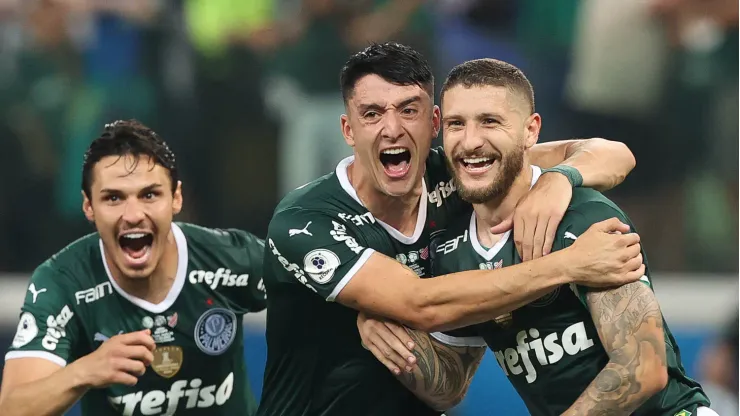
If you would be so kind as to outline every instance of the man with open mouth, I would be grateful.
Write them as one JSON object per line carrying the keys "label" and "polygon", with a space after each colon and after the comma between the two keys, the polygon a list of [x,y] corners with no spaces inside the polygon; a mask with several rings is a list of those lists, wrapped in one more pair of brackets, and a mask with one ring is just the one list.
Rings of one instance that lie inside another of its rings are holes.
{"label": "man with open mouth", "polygon": [[[358,311],[386,316],[408,326],[428,332],[458,327],[494,319],[566,283],[600,286],[633,282],[643,274],[634,249],[639,237],[613,234],[627,229],[618,220],[607,221],[583,234],[575,246],[543,257],[547,244],[531,251],[532,262],[504,269],[472,271],[429,279],[431,251],[451,252],[466,241],[464,237],[430,248],[430,237],[444,231],[449,221],[470,211],[458,195],[446,167],[442,150],[430,147],[440,128],[440,111],[433,101],[434,82],[429,65],[419,53],[403,45],[388,43],[372,46],[352,56],[341,71],[340,82],[347,112],[339,121],[345,141],[353,148],[354,155],[340,162],[335,171],[288,194],[277,207],[269,227],[265,251],[265,284],[268,291],[267,343],[268,355],[259,416],[433,415],[447,409],[447,403],[428,405],[400,384],[362,345],[356,326]],[[559,142],[533,148],[530,157],[540,166],[551,167],[565,160],[580,171],[585,186],[608,188],[620,182],[635,164],[630,152],[621,144],[600,140]],[[549,225],[565,212],[573,188],[566,177],[557,172],[545,174],[532,194],[542,223],[514,215],[514,223],[524,218],[532,237],[547,235]],[[495,155],[479,155],[462,161],[474,170],[501,163]],[[404,378],[414,361],[395,363],[395,376]],[[530,234],[523,239],[529,246]]]}
{"label": "man with open mouth", "polygon": [[266,297],[262,280],[264,242],[246,231],[211,229],[172,221],[184,203],[174,153],[151,129],[133,120],[110,123],[85,153],[82,177],[83,212],[98,231],[75,241],[38,267],[32,276],[15,337],[6,358],[0,394],[0,415],[62,415],[80,398],[83,415],[170,415],[183,413],[197,415],[252,415],[257,407],[248,383],[244,358],[242,315],[264,309]]}

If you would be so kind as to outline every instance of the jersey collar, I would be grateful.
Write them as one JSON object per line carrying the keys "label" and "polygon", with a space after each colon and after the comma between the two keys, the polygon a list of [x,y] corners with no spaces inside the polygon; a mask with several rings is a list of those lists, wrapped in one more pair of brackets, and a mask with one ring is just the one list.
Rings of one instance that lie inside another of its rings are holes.
{"label": "jersey collar", "polygon": [[[403,234],[399,231],[386,223],[376,218],[376,220],[390,235],[398,241],[406,245],[415,244],[421,236],[425,227],[427,212],[427,187],[424,179],[422,177],[422,182],[423,192],[420,198],[416,225],[414,232],[410,237]],[[359,204],[366,208],[358,196],[348,177],[347,169],[354,162],[354,156],[350,156],[339,162],[335,171],[336,175],[343,190]]]}
{"label": "jersey collar", "polygon": [[[487,261],[490,261],[494,258],[507,242],[511,234],[511,230],[503,234],[500,240],[489,249],[484,248],[479,241],[477,233],[477,224],[475,212],[473,212],[470,219],[469,232],[472,246],[476,252]],[[532,178],[530,188],[535,184],[541,175],[541,168],[531,164],[532,174]]]}
{"label": "jersey collar", "polygon": [[171,226],[172,232],[177,246],[178,256],[178,264],[175,280],[166,297],[162,302],[155,304],[131,295],[122,289],[113,278],[108,265],[105,259],[105,252],[102,240],[99,240],[99,244],[102,262],[105,268],[106,274],[114,289],[123,297],[135,305],[151,313],[161,313],[166,311],[173,305],[180,293],[184,285],[186,279],[188,260],[188,250],[186,237],[180,228],[173,222]]}

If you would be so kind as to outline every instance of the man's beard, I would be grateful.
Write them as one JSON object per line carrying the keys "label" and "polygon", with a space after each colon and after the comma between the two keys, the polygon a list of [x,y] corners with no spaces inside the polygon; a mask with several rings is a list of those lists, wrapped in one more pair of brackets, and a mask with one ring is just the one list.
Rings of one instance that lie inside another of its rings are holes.
{"label": "man's beard", "polygon": [[517,146],[513,151],[508,154],[503,156],[500,161],[501,167],[496,177],[491,184],[482,188],[470,189],[466,188],[459,179],[457,171],[454,167],[449,159],[445,158],[449,169],[453,176],[459,196],[465,201],[472,204],[481,204],[496,200],[502,200],[508,193],[517,177],[521,171],[524,163],[524,154],[525,150],[523,146]]}

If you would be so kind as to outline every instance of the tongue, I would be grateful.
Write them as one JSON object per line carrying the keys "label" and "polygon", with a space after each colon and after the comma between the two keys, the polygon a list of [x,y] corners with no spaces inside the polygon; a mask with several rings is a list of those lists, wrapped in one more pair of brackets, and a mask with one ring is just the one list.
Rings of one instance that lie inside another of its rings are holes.
{"label": "tongue", "polygon": [[387,163],[385,166],[386,170],[390,173],[395,174],[403,173],[408,167],[408,162],[406,161],[400,161],[402,162],[394,163]]}
{"label": "tongue", "polygon": [[142,257],[146,254],[148,246],[144,245],[140,246],[142,247],[135,246],[127,247],[123,247],[124,252],[129,256],[134,259],[138,259]]}

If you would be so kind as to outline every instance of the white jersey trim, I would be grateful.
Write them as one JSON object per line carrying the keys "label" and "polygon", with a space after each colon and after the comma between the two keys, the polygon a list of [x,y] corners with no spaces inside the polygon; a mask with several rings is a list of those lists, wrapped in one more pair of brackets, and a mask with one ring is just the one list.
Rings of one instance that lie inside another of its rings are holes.
{"label": "white jersey trim", "polygon": [[335,287],[331,293],[326,299],[328,301],[333,302],[338,295],[349,282],[356,274],[360,269],[368,260],[375,250],[371,248],[366,248],[352,267],[342,278],[339,282]]}
{"label": "white jersey trim", "polygon": [[[376,221],[396,240],[406,245],[415,244],[419,239],[423,233],[425,226],[427,215],[427,205],[428,196],[426,184],[422,177],[422,185],[423,191],[420,199],[416,225],[412,236],[407,236],[388,224],[376,218]],[[356,191],[349,180],[347,169],[354,161],[354,156],[350,156],[340,161],[335,172],[342,188],[349,195],[362,206],[366,208],[358,196]]]}
{"label": "white jersey trim", "polygon": [[39,358],[47,360],[52,362],[62,367],[66,367],[67,361],[58,356],[49,352],[43,351],[11,351],[5,354],[5,362],[12,359],[27,358]]}
{"label": "white jersey trim", "polygon": [[433,338],[442,343],[448,345],[456,347],[486,347],[487,345],[484,339],[480,337],[455,337],[439,332],[435,332],[430,334]]}
{"label": "white jersey trim", "polygon": [[122,289],[113,278],[107,263],[103,242],[100,239],[99,244],[104,267],[109,280],[116,291],[123,297],[135,305],[151,313],[162,313],[169,309],[174,303],[179,295],[184,285],[186,280],[188,261],[188,251],[187,240],[180,227],[173,222],[171,228],[176,243],[178,254],[178,264],[175,280],[166,297],[162,302],[155,304],[131,295]]}

